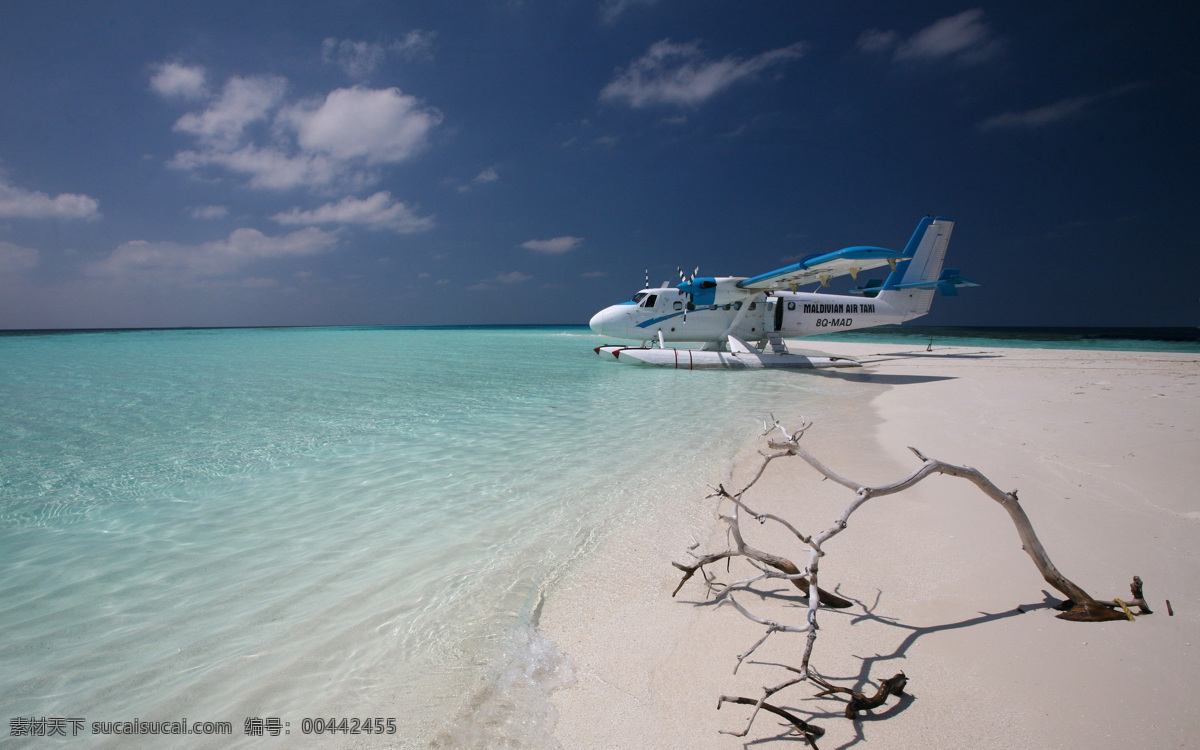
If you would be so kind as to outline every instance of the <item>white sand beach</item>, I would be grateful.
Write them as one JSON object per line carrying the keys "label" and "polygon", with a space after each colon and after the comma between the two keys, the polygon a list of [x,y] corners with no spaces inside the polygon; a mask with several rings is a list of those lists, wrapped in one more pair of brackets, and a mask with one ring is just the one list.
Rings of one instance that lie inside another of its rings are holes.
{"label": "white sand beach", "polygon": [[[950,463],[975,466],[1005,491],[1015,489],[1050,557],[1062,573],[1099,599],[1128,598],[1131,578],[1140,575],[1153,613],[1131,622],[1080,623],[1057,620],[1051,604],[1063,598],[1042,580],[1003,509],[964,480],[936,475],[905,493],[873,500],[854,514],[847,529],[828,543],[821,568],[821,585],[860,603],[850,610],[823,610],[812,664],[824,677],[869,693],[885,678],[904,670],[909,680],[907,695],[853,722],[842,717],[843,703],[800,684],[773,699],[826,730],[819,747],[954,748],[1195,747],[1200,717],[1191,705],[1200,670],[1200,356],[1195,354],[936,347],[930,353],[901,346],[823,343],[813,348],[869,363],[861,372],[810,376],[859,405],[833,413],[794,414],[782,403],[775,415],[792,428],[804,417],[815,421],[802,443],[838,473],[874,486],[898,480],[919,465],[907,446]],[[639,527],[612,536],[551,594],[540,625],[574,667],[574,683],[553,693],[557,739],[563,748],[716,748],[804,746],[802,739],[772,740],[787,731],[776,717],[761,714],[745,739],[718,733],[745,728],[749,707],[716,704],[721,694],[750,696],[791,676],[773,663],[798,664],[805,636],[776,633],[733,675],[736,658],[765,632],[730,607],[695,606],[706,594],[696,578],[671,599],[680,576],[670,561],[685,561],[694,537],[699,552],[725,549],[724,525],[715,518],[716,501],[696,498],[694,514],[664,528]],[[784,515],[808,534],[828,527],[853,497],[794,457],[775,462],[746,499],[758,509]],[[778,581],[776,597],[741,600],[766,616],[801,624],[804,611],[794,589]],[[798,543],[767,527],[744,523],[749,543],[802,562],[807,558]],[[756,463],[760,444],[747,446],[730,481],[739,487]],[[740,577],[736,566],[713,570],[724,582]]]}

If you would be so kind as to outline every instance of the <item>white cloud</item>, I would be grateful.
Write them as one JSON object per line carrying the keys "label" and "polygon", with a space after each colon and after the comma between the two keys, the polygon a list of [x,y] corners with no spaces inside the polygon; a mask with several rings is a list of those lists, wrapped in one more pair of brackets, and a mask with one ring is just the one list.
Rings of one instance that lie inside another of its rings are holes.
{"label": "white cloud", "polygon": [[476,185],[481,185],[493,182],[499,180],[499,176],[497,170],[489,167],[481,172],[472,179],[472,183]]}
{"label": "white cloud", "polygon": [[235,148],[242,140],[247,125],[266,118],[281,102],[287,86],[286,78],[274,76],[243,77],[235,76],[226,83],[219,99],[202,112],[186,114],[175,123],[175,130],[193,135],[211,147],[224,150]]}
{"label": "white cloud", "polygon": [[52,219],[80,219],[91,220],[100,217],[98,200],[85,195],[64,193],[54,197],[41,192],[26,190],[0,180],[0,218]]}
{"label": "white cloud", "polygon": [[23,247],[7,241],[0,241],[0,273],[8,274],[30,269],[37,265],[39,254],[37,250]]}
{"label": "white cloud", "polygon": [[578,246],[583,242],[583,238],[570,236],[562,236],[544,240],[532,240],[522,243],[521,247],[548,254],[559,254],[564,253]]}
{"label": "white cloud", "polygon": [[458,191],[462,193],[468,192],[477,187],[497,181],[501,178],[495,168],[490,167],[483,170],[478,174],[467,184],[458,186]]}
{"label": "white cloud", "polygon": [[638,5],[654,5],[658,0],[605,0],[601,3],[600,10],[602,22],[608,25],[613,25],[624,11],[633,6]]}
{"label": "white cloud", "polygon": [[968,64],[983,62],[998,54],[1003,45],[983,20],[983,10],[977,7],[937,21],[901,42],[896,31],[890,30],[869,29],[860,35],[855,48],[868,55],[893,51],[893,60],[900,62],[925,62],[949,59]]}
{"label": "white cloud", "polygon": [[937,59],[954,56],[965,62],[978,62],[986,59],[998,51],[999,43],[994,39],[990,30],[982,20],[983,10],[978,8],[965,11],[953,16],[938,20],[930,26],[920,31],[896,49],[896,60],[923,59]]}
{"label": "white cloud", "polygon": [[190,212],[191,218],[199,220],[209,220],[225,218],[228,214],[228,209],[226,206],[214,205],[201,206],[193,207]]}
{"label": "white cloud", "polygon": [[398,53],[407,60],[422,59],[432,59],[433,44],[436,37],[435,32],[420,30],[409,31],[402,39],[394,42],[389,46],[389,50]]}
{"label": "white cloud", "polygon": [[1087,105],[1094,101],[1096,97],[1073,97],[1042,107],[1022,112],[1006,112],[984,120],[978,126],[981,131],[1021,128],[1035,128],[1060,121],[1080,114]]}
{"label": "white cloud", "polygon": [[364,41],[340,40],[331,37],[324,40],[322,46],[322,59],[327,64],[337,65],[349,76],[360,80],[369,77],[385,60],[389,52],[397,54],[407,60],[424,59],[431,59],[435,33],[417,29],[406,33],[402,39],[393,42],[385,47],[382,43],[373,43]]}
{"label": "white cloud", "polygon": [[989,118],[979,123],[978,128],[983,131],[1010,129],[1032,129],[1056,123],[1083,115],[1090,106],[1099,102],[1141,89],[1144,84],[1133,84],[1114,88],[1102,94],[1066,98],[1048,105],[1020,112],[1006,112]]}
{"label": "white cloud", "polygon": [[[501,273],[491,278],[483,280],[469,287],[467,291],[481,291],[494,289],[496,284],[505,285],[511,285],[526,282],[534,277],[518,271],[511,271],[513,272]],[[446,283],[443,281],[439,281],[438,284]]]}
{"label": "white cloud", "polygon": [[168,163],[170,167],[183,170],[194,170],[209,166],[219,166],[233,172],[250,176],[250,187],[273,189],[326,186],[339,178],[364,183],[371,181],[369,176],[361,174],[347,175],[347,167],[321,154],[298,154],[293,157],[274,147],[260,148],[253,145],[247,145],[235,151],[213,149],[180,152]]}
{"label": "white cloud", "polygon": [[492,279],[495,281],[504,284],[511,284],[520,283],[528,280],[534,277],[518,271],[499,274]]}
{"label": "white cloud", "polygon": [[739,81],[755,75],[770,67],[801,57],[804,47],[799,43],[766,52],[746,60],[731,56],[718,60],[705,60],[697,43],[675,44],[666,39],[652,45],[644,56],[619,73],[601,92],[600,99],[610,101],[622,101],[636,108],[659,104],[683,106],[696,106]]}
{"label": "white cloud", "polygon": [[362,79],[370,75],[386,58],[386,50],[381,44],[369,43],[364,41],[338,40],[334,38],[326,38],[322,46],[322,58],[328,64],[336,64],[350,77]]}
{"label": "white cloud", "polygon": [[884,31],[877,29],[869,29],[862,33],[856,43],[856,49],[864,53],[873,53],[886,51],[893,48],[898,38],[897,32],[893,30]]}
{"label": "white cloud", "polygon": [[254,261],[316,255],[333,249],[337,243],[337,235],[311,227],[278,237],[267,236],[255,229],[243,228],[235,230],[227,239],[192,245],[165,242],[131,241],[119,245],[108,258],[91,265],[89,272],[95,276],[136,281],[181,282],[198,278],[228,275]]}
{"label": "white cloud", "polygon": [[151,87],[159,95],[169,98],[198,99],[207,97],[206,72],[202,66],[186,66],[172,61],[154,66],[155,72],[150,81]]}
{"label": "white cloud", "polygon": [[[216,168],[247,177],[250,187],[270,189],[314,188],[360,190],[381,178],[379,167],[406,161],[427,146],[431,132],[443,121],[442,113],[395,88],[374,89],[359,85],[332,90],[324,96],[293,102],[284,100],[289,81],[279,76],[233,76],[217,94],[210,95],[200,108],[178,118],[173,130],[196,138],[194,147],[178,151],[168,162],[170,168],[188,171]],[[159,66],[163,71],[176,69],[169,63]]]}
{"label": "white cloud", "polygon": [[287,225],[304,224],[356,224],[375,229],[385,229],[405,234],[427,231],[434,227],[434,218],[419,216],[402,202],[392,200],[390,192],[381,191],[363,200],[347,197],[337,203],[329,203],[309,211],[301,211],[298,207],[277,214],[271,218],[278,223]]}
{"label": "white cloud", "polygon": [[321,103],[309,102],[288,109],[281,117],[296,130],[300,149],[312,153],[325,153],[341,161],[359,159],[369,164],[394,163],[408,159],[425,145],[430,131],[442,121],[442,114],[435,109],[421,107],[416,97],[402,94],[398,88],[372,89],[356,87],[331,91]]}

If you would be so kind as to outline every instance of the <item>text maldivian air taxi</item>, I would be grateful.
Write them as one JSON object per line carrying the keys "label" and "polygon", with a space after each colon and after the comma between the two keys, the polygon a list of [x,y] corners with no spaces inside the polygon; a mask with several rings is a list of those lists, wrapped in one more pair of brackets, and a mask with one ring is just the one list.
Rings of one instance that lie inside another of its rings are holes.
{"label": "text maldivian air taxi", "polygon": [[[595,347],[598,354],[611,354],[620,361],[683,368],[854,367],[860,364],[848,358],[811,356],[790,353],[783,339],[901,323],[927,314],[936,290],[947,296],[957,295],[957,287],[978,285],[959,276],[958,270],[942,268],[954,223],[947,218],[923,217],[903,253],[878,247],[858,246],[808,257],[795,264],[754,277],[681,277],[679,285],[643,289],[626,302],[605,308],[591,318],[589,325],[596,334],[641,342],[637,347],[612,344]],[[883,282],[873,279],[843,295],[795,291],[799,285],[816,282],[827,288],[831,279],[847,275],[857,280],[858,273],[887,265],[892,271]],[[701,343],[700,348],[669,348],[675,342]]]}

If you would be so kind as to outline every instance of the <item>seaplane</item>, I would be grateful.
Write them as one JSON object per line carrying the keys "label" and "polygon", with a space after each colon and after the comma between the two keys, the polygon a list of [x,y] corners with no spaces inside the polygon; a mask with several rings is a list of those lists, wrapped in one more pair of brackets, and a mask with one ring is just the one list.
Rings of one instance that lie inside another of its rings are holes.
{"label": "seaplane", "polygon": [[[678,285],[647,286],[627,301],[598,311],[588,323],[593,331],[606,337],[641,342],[637,345],[605,344],[595,348],[596,353],[622,362],[688,369],[717,368],[832,368],[861,366],[851,358],[791,353],[784,339],[901,323],[927,314],[936,291],[947,296],[957,296],[957,288],[979,286],[960,276],[957,269],[942,269],[954,222],[944,217],[923,217],[903,252],[870,246],[855,246],[807,257],[794,264],[753,277],[699,277],[681,272]],[[891,270],[885,280],[872,279],[842,295],[798,291],[798,286],[817,283],[816,289],[827,288],[832,279],[848,275],[857,282],[859,273],[886,266]],[[680,348],[668,346],[679,342],[701,346]]]}

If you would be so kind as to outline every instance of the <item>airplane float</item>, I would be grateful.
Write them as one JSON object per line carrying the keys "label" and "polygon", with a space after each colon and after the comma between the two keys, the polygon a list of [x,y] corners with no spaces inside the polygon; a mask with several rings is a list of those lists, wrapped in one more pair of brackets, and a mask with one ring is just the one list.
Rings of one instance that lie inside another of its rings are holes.
{"label": "airplane float", "polygon": [[[870,246],[856,246],[805,258],[798,263],[753,277],[686,277],[681,270],[678,285],[641,289],[631,300],[605,308],[590,318],[590,329],[604,336],[642,342],[636,346],[608,344],[594,348],[597,354],[611,354],[620,361],[680,368],[857,367],[859,363],[849,358],[810,356],[790,353],[783,339],[901,323],[927,314],[936,290],[947,296],[956,296],[958,287],[978,286],[953,269],[941,270],[954,222],[944,218],[923,217],[903,253]],[[860,272],[889,265],[891,272],[884,281],[873,279],[843,295],[796,291],[799,285],[817,282],[825,288],[833,278],[849,275],[856,280]],[[668,342],[701,343],[700,348],[670,348]]]}

